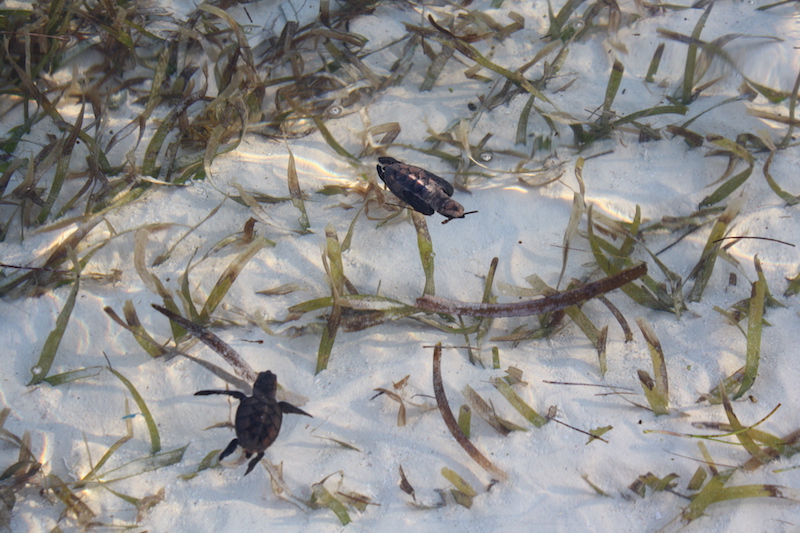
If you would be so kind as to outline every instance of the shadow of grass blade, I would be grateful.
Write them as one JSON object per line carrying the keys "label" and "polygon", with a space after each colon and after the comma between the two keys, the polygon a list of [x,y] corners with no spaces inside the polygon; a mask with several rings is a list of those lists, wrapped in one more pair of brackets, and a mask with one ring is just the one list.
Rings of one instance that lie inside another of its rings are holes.
{"label": "shadow of grass blade", "polygon": [[[182,242],[191,235],[202,225],[216,215],[224,204],[228,199],[227,196],[222,199],[220,203],[211,210],[208,215],[195,225],[191,227],[177,239],[173,243],[167,251],[157,256],[150,264],[151,267],[156,267],[169,260],[173,252],[178,246]],[[188,269],[191,262],[189,260],[187,267]]]}
{"label": "shadow of grass blade", "polygon": [[[140,228],[135,232],[134,239],[134,268],[144,284],[150,291],[162,298],[165,307],[179,315],[180,311],[174,299],[169,291],[167,291],[160,279],[152,273],[148,271],[146,264],[146,256],[145,251],[150,231],[148,228]],[[177,343],[184,335],[186,331],[177,324],[171,322],[172,334]]]}
{"label": "shadow of grass blade", "polygon": [[325,125],[321,117],[314,115],[313,120],[323,138],[336,153],[348,159],[350,163],[355,165],[360,164],[359,159],[352,155],[343,147],[339,144]]}
{"label": "shadow of grass blade", "polygon": [[[80,482],[92,481],[96,479],[97,470],[100,470],[119,448],[132,439],[134,435],[132,418],[125,418],[126,434],[109,447],[98,462],[92,465],[91,457],[88,443],[84,435],[84,443],[91,467],[89,472],[81,478],[81,481],[75,485],[75,489],[81,489],[86,485]],[[125,399],[125,409],[126,417],[131,414],[127,397]]]}
{"label": "shadow of grass blade", "polygon": [[443,44],[448,44],[452,46],[462,54],[483,67],[496,73],[502,76],[515,85],[526,91],[537,98],[553,106],[551,101],[538,89],[533,86],[523,75],[517,72],[513,72],[490,61],[485,57],[475,48],[462,39],[454,35],[446,29],[441,26],[433,19],[432,15],[428,15],[428,20],[441,35],[433,37]]}
{"label": "shadow of grass blade", "polygon": [[47,337],[44,344],[38,361],[31,369],[32,377],[28,385],[36,385],[42,382],[46,378],[55,358],[60,344],[68,324],[75,305],[77,296],[80,289],[80,274],[81,270],[80,263],[74,250],[70,248],[67,252],[73,262],[75,277],[73,281],[73,285],[62,309],[57,318],[55,327]]}
{"label": "shadow of grass blade", "polygon": [[[97,477],[102,478],[102,483],[109,483],[131,478],[136,476],[181,462],[188,445],[177,449],[165,452],[158,453],[131,461],[120,466],[102,473],[97,474]],[[111,474],[115,475],[113,479],[108,479]]]}

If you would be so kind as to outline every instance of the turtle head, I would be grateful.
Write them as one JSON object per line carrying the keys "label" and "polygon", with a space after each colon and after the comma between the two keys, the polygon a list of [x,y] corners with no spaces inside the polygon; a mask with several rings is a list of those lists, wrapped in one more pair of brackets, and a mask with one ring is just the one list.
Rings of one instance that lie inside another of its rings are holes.
{"label": "turtle head", "polygon": [[465,212],[464,207],[453,199],[447,198],[440,206],[437,210],[438,212],[447,218],[441,223],[445,224],[456,218],[463,218],[469,214],[476,213],[476,211]]}
{"label": "turtle head", "polygon": [[253,386],[253,396],[262,396],[274,399],[277,391],[277,376],[270,371],[260,372]]}
{"label": "turtle head", "polygon": [[397,160],[391,157],[383,156],[385,157],[379,157],[378,160],[380,164],[385,165],[400,164],[400,161]]}

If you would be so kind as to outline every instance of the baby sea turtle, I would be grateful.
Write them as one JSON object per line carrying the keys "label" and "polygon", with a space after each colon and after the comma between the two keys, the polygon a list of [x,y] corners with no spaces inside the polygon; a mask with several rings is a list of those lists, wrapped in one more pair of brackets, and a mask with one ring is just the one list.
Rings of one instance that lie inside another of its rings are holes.
{"label": "baby sea turtle", "polygon": [[442,223],[446,223],[455,218],[464,218],[466,214],[474,213],[475,211],[465,213],[463,206],[451,198],[454,191],[453,186],[442,178],[422,168],[406,164],[390,157],[379,157],[377,168],[378,175],[396,196],[408,204],[415,210],[425,215],[431,215],[436,211],[448,218]]}
{"label": "baby sea turtle", "polygon": [[236,436],[219,456],[220,461],[235,451],[238,445],[244,449],[247,459],[256,452],[257,456],[250,461],[245,475],[249,474],[255,466],[264,456],[264,452],[276,439],[280,430],[283,414],[298,414],[312,417],[308,413],[286,402],[276,402],[277,380],[276,375],[269,371],[259,373],[253,388],[253,395],[248,397],[240,391],[218,390],[200,390],[195,395],[205,395],[222,394],[232,396],[241,402],[237,410],[235,421]]}

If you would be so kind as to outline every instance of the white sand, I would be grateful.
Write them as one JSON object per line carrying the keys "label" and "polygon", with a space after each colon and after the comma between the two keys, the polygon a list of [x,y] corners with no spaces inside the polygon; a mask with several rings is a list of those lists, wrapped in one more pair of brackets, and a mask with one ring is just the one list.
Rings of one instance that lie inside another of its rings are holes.
{"label": "white sand", "polygon": [[[273,370],[284,387],[309,399],[303,407],[315,417],[286,416],[281,434],[266,456],[283,464],[285,480],[297,497],[308,499],[312,485],[331,475],[327,487],[364,494],[375,502],[343,529],[329,509],[305,511],[273,495],[267,472],[260,467],[243,479],[245,465],[206,470],[187,482],[183,480],[211,450],[223,448],[233,436],[231,429],[203,429],[226,420],[236,406],[221,397],[193,397],[195,390],[224,387],[225,383],[188,359],[154,360],[102,310],[107,305],[121,315],[124,302],[131,299],[146,329],[163,342],[170,336],[168,321],[149,307],[162,299],[146,289],[133,267],[133,234],[116,239],[93,258],[85,272],[122,271],[116,284],[85,280],[51,374],[106,363],[103,354],[137,387],[157,422],[165,452],[189,445],[181,463],[108,485],[115,490],[140,498],[165,489],[165,499],[142,518],[141,530],[154,531],[476,531],[652,531],[673,525],[688,501],[667,491],[639,497],[626,488],[641,474],[678,475],[676,491],[681,493],[703,459],[696,440],[645,432],[651,430],[712,434],[691,424],[701,421],[727,421],[722,407],[694,401],[745,363],[746,338],[717,311],[749,296],[755,254],[760,258],[770,290],[787,307],[767,309],[758,379],[745,399],[733,405],[743,425],[754,424],[779,404],[783,406],[758,428],[780,437],[800,427],[798,299],[782,297],[787,278],[798,274],[798,248],[763,240],[742,240],[729,250],[740,268],[719,259],[703,298],[681,316],[643,309],[618,290],[609,296],[634,328],[634,341],[626,345],[617,322],[598,301],[583,307],[597,326],[609,325],[608,374],[601,380],[596,351],[573,323],[548,339],[511,344],[487,341],[481,356],[488,368],[468,364],[466,350],[443,351],[444,386],[454,412],[465,401],[460,391],[468,385],[492,403],[500,415],[528,429],[504,437],[473,415],[472,440],[510,479],[484,491],[491,478],[463,452],[447,430],[438,411],[408,407],[408,425],[396,426],[398,404],[372,391],[411,375],[401,395],[433,407],[430,344],[464,345],[464,339],[406,319],[354,333],[339,332],[328,369],[315,376],[319,332],[296,338],[271,336],[232,313],[236,309],[281,321],[291,305],[330,294],[320,256],[327,223],[343,238],[356,211],[336,207],[343,201],[360,208],[359,198],[313,194],[327,184],[353,184],[364,176],[376,179],[372,155],[357,169],[333,153],[319,134],[290,141],[314,234],[301,236],[258,223],[256,233],[277,242],[251,259],[216,313],[240,324],[214,331],[257,370]],[[479,302],[491,258],[501,258],[495,282],[523,286],[531,273],[555,286],[561,266],[562,242],[577,184],[573,170],[577,158],[609,150],[614,152],[585,162],[586,200],[599,212],[628,222],[639,205],[644,219],[689,215],[712,190],[728,159],[708,156],[709,147],[690,149],[681,138],[640,144],[632,133],[618,134],[578,155],[569,128],[562,126],[553,146],[567,170],[561,181],[540,189],[523,189],[513,174],[498,173],[453,196],[475,214],[442,226],[438,213],[427,220],[436,256],[436,295]],[[31,369],[71,289],[63,287],[36,299],[0,300],[0,336],[5,342],[0,404],[12,410],[4,428],[20,436],[27,429],[45,470],[71,482],[86,474],[94,462],[125,433],[124,406],[128,391],[110,372],[66,385],[27,387]],[[643,82],[662,27],[690,35],[700,9],[654,15],[625,26],[611,44],[602,31],[575,45],[551,91],[576,80],[567,91],[546,94],[561,109],[584,121],[601,105],[613,58],[625,64],[625,76],[613,107],[620,116],[662,103],[680,88],[686,45],[669,41],[654,85]],[[463,77],[463,56],[456,54],[431,92],[417,92],[429,62],[422,55],[402,84],[379,95],[364,111],[374,125],[397,120],[403,129],[397,141],[422,148],[427,135],[473,114],[466,107],[492,87]],[[740,39],[726,48],[751,78],[788,92],[800,65],[797,19],[790,6],[757,13],[752,2],[720,2],[701,35],[707,41],[731,33],[780,36],[784,42]],[[352,248],[343,254],[345,274],[360,291],[413,302],[425,283],[410,217],[381,227],[362,217],[356,223]],[[215,186],[235,195],[234,182],[251,191],[286,197],[287,145],[250,134],[236,151],[216,159],[213,166]],[[223,199],[208,180],[185,188],[153,190],[142,200],[107,216],[117,232],[157,222],[196,225]],[[722,205],[741,197],[745,203],[730,232],[800,244],[797,207],[789,207],[769,189],[761,171],[766,155],[757,155],[753,176]],[[797,501],[753,499],[714,504],[688,531],[796,531],[800,524]],[[636,370],[653,371],[647,347],[633,319],[646,317],[663,344],[669,375],[671,415],[658,417],[596,387],[546,384],[554,380],[631,388],[633,401],[645,404]],[[222,238],[241,230],[251,211],[230,201],[178,247],[168,262],[151,270],[173,292],[194,250],[199,258]],[[488,9],[488,1],[472,4],[507,25],[507,9],[524,16],[526,28],[494,47],[492,60],[513,70],[533,56],[547,27],[546,2],[505,2],[501,10]],[[762,97],[717,108],[690,126],[695,132],[727,136],[749,131],[779,141],[786,129],[746,115],[754,107],[788,115],[788,103],[775,106]],[[536,430],[488,382],[505,372],[491,369],[491,346],[499,345],[502,368],[518,367],[529,385],[514,388],[540,414],[557,405],[559,420],[584,430],[613,425],[602,443],[554,422]],[[356,20],[350,30],[371,39],[366,47],[375,50],[403,35],[402,21],[424,24],[421,14],[396,4]],[[468,137],[474,144],[491,131],[490,150],[513,150],[517,119],[527,97],[521,96],[478,119]],[[42,498],[34,486],[20,493],[10,526],[15,531],[52,531],[64,505]],[[3,263],[36,264],[75,227],[19,239],[18,227],[0,247]],[[398,487],[400,464],[416,491],[417,503],[433,506],[452,487],[439,471],[452,468],[479,492],[470,510],[456,504],[448,494],[447,505],[436,510],[418,510]],[[796,459],[781,458],[753,472],[737,471],[726,486],[766,483],[799,489],[800,475]],[[727,78],[691,105],[685,119],[672,114],[643,120],[657,128],[679,123],[737,94],[740,76],[714,65]],[[136,509],[95,485],[78,493],[103,523],[132,523]],[[659,257],[685,279],[699,258],[711,227],[707,225]],[[205,295],[240,250],[226,248],[191,271],[194,294]],[[115,454],[106,470],[151,453],[144,418],[134,417],[135,437]],[[776,155],[771,173],[786,190],[797,193],[798,151],[792,147]],[[363,125],[358,113],[327,123],[338,140],[356,152]],[[587,240],[574,239],[565,278],[584,276],[595,269]],[[392,146],[387,153],[452,179],[452,170],[434,158]],[[719,465],[740,466],[750,457],[740,445],[705,443]],[[152,234],[147,250],[149,263],[186,231],[178,226]],[[276,226],[297,228],[297,211],[289,203],[265,207]],[[496,319],[487,339],[536,323],[535,319]],[[368,66],[386,75],[399,47],[370,56]],[[246,5],[258,26],[271,19],[274,1]],[[305,289],[283,296],[262,296],[254,293],[288,283],[302,284]],[[654,252],[673,242],[679,234],[647,235],[646,245]],[[217,354],[198,344],[189,352],[230,370]],[[131,107],[107,126],[116,131],[142,110]],[[17,449],[4,444],[0,451],[3,468],[15,461]],[[499,172],[516,160],[498,155],[487,166]],[[320,324],[317,311],[290,325]],[[543,120],[533,119],[530,133],[547,134]],[[659,282],[664,278],[645,254],[639,253]],[[347,450],[320,436],[349,442],[360,451]],[[582,478],[583,474],[610,495],[602,498]],[[90,240],[96,242],[109,235],[102,223]],[[633,2],[621,6],[626,17],[637,11]],[[60,524],[65,531],[78,527],[70,517]],[[229,12],[244,22],[241,8]],[[255,32],[251,45],[266,36]],[[732,271],[739,284],[728,286]]]}

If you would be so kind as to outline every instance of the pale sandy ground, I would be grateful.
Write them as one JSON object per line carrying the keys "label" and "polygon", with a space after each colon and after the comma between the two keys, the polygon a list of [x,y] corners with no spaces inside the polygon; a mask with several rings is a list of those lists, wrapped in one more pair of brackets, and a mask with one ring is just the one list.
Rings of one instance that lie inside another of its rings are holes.
{"label": "pale sandy ground", "polygon": [[[618,291],[609,296],[633,326],[635,317],[646,317],[662,342],[668,366],[672,415],[657,417],[597,388],[546,384],[544,380],[615,385],[641,392],[636,370],[653,370],[641,332],[629,344],[604,306],[592,301],[583,308],[598,326],[609,324],[609,373],[601,380],[595,351],[575,324],[546,340],[499,344],[502,368],[520,368],[528,385],[516,389],[540,413],[555,404],[562,421],[583,430],[613,425],[603,444],[554,422],[535,430],[488,383],[505,372],[469,365],[465,350],[444,350],[444,385],[454,410],[465,401],[460,392],[467,384],[493,403],[500,414],[529,430],[503,437],[475,416],[472,439],[510,478],[485,492],[490,479],[454,442],[437,411],[409,407],[406,427],[396,426],[397,404],[372,392],[410,375],[404,396],[432,394],[431,344],[461,345],[465,339],[407,320],[337,336],[329,369],[315,376],[318,333],[289,340],[246,325],[215,330],[256,369],[272,369],[285,387],[309,399],[303,407],[316,418],[287,416],[282,434],[266,455],[283,465],[285,480],[299,498],[309,498],[311,485],[331,475],[328,486],[364,494],[374,502],[344,529],[330,510],[305,511],[273,495],[267,473],[260,467],[243,479],[244,466],[208,470],[186,482],[177,476],[194,471],[203,456],[232,439],[230,429],[203,430],[228,418],[231,408],[222,397],[194,398],[198,389],[224,387],[224,383],[188,359],[153,360],[102,309],[133,301],[147,330],[165,340],[170,335],[167,321],[149,308],[161,300],[143,286],[132,265],[133,237],[115,240],[94,258],[87,271],[122,270],[122,279],[112,285],[86,280],[51,374],[104,363],[103,354],[139,389],[158,424],[164,451],[189,445],[181,463],[113,484],[113,489],[142,498],[165,488],[165,499],[147,514],[136,530],[158,532],[205,531],[555,531],[640,532],[672,527],[688,500],[666,492],[636,496],[627,488],[640,474],[677,475],[681,494],[702,459],[696,440],[650,433],[646,429],[704,434],[692,422],[726,420],[722,407],[694,401],[744,364],[745,337],[716,311],[749,296],[755,254],[761,259],[770,289],[787,307],[767,310],[759,375],[748,400],[733,406],[744,424],[754,424],[779,404],[783,405],[760,429],[782,436],[800,427],[798,299],[782,297],[787,277],[798,274],[798,248],[772,242],[746,239],[730,249],[741,268],[719,260],[703,299],[681,317],[643,309]],[[564,126],[556,155],[569,168],[560,182],[541,189],[522,189],[513,175],[499,173],[454,196],[475,214],[442,226],[438,214],[428,220],[436,257],[436,295],[478,301],[491,258],[500,257],[496,282],[525,286],[524,277],[535,273],[554,286],[561,267],[561,245],[577,183],[572,170],[578,155]],[[0,404],[12,410],[5,429],[32,432],[32,446],[49,471],[68,481],[90,469],[86,444],[93,461],[124,434],[125,388],[110,373],[59,387],[26,387],[32,366],[70,291],[66,286],[38,299],[0,300],[0,336],[4,341]],[[281,320],[290,305],[330,294],[320,256],[327,223],[343,238],[356,211],[335,207],[358,198],[313,194],[324,185],[354,183],[362,174],[375,177],[372,157],[356,169],[337,157],[318,134],[291,141],[313,233],[302,236],[261,225],[256,230],[278,244],[255,255],[224,300],[223,317],[235,308]],[[694,212],[726,165],[723,158],[706,157],[707,148],[691,149],[679,138],[642,144],[630,133],[599,143],[585,154],[614,151],[585,163],[586,200],[599,212],[630,221],[638,204],[646,220]],[[687,10],[647,18],[621,30],[612,48],[602,34],[575,45],[562,72],[564,81],[577,80],[567,91],[549,95],[556,105],[585,120],[601,103],[614,56],[626,64],[625,77],[614,107],[622,115],[660,103],[680,85],[686,45],[668,42],[656,85],[642,81],[663,26],[689,35],[701,11]],[[755,13],[753,2],[724,1],[717,4],[702,36],[708,40],[729,33],[780,36],[782,43],[743,39],[730,45],[732,55],[752,78],[788,92],[800,67],[798,20],[792,6]],[[424,285],[413,224],[407,217],[384,227],[362,218],[356,223],[352,248],[344,254],[345,274],[362,293],[376,293],[412,303]],[[421,147],[428,128],[439,132],[458,118],[471,116],[466,105],[492,89],[465,77],[455,58],[432,92],[417,92],[428,61],[422,57],[404,83],[377,97],[365,110],[373,124],[397,120],[403,129],[398,141]],[[238,150],[214,162],[214,183],[231,192],[233,183],[275,196],[286,196],[287,145],[250,135]],[[222,199],[207,180],[179,190],[158,190],[107,218],[118,231],[154,222],[199,223]],[[800,243],[797,207],[788,207],[769,189],[761,173],[764,157],[759,155],[752,178],[733,196],[745,201],[731,233]],[[686,531],[798,531],[800,514],[796,500],[758,499],[716,504]],[[195,248],[202,254],[224,237],[240,230],[252,213],[231,201],[179,247],[169,262],[153,270],[172,291]],[[505,23],[509,8],[525,17],[525,29],[495,47],[493,61],[513,68],[537,51],[547,27],[545,2],[507,2],[490,14]],[[759,106],[788,114],[786,104],[773,108],[761,99],[725,106],[705,115],[691,127],[704,134],[764,133],[779,140],[785,130],[746,115],[746,109]],[[407,9],[397,4],[356,20],[350,30],[368,37],[374,50],[402,35],[402,21],[422,22],[423,8]],[[17,503],[9,529],[15,532],[52,531],[63,506],[43,499],[32,487]],[[524,96],[479,118],[469,136],[472,143],[492,131],[489,149],[511,149]],[[441,500],[436,490],[452,488],[439,471],[448,466],[479,491],[470,510],[452,502],[435,510],[417,509],[399,488],[399,464],[415,488],[418,503],[433,505]],[[736,472],[727,485],[773,484],[800,490],[798,460],[782,458],[754,472]],[[29,265],[72,229],[0,243],[2,262]],[[103,522],[131,523],[135,510],[97,486],[80,493]],[[685,278],[700,255],[709,231],[708,225],[659,258]],[[224,250],[192,271],[198,292],[208,292],[237,250]],[[800,155],[794,147],[777,156],[771,171],[784,187],[797,194]],[[113,456],[115,465],[148,455],[150,447],[143,418],[134,417],[135,438]],[[594,267],[585,239],[573,241],[566,278],[586,275]],[[734,74],[690,108],[689,117],[735,94],[741,79]],[[739,445],[707,442],[711,455],[720,465],[741,465],[749,456]],[[431,158],[393,147],[388,152],[452,179],[452,170]],[[345,143],[364,128],[358,113],[328,124]],[[148,257],[163,252],[184,230],[177,228],[152,235]],[[298,211],[288,204],[266,208],[277,225],[295,227]],[[258,26],[271,19],[275,2],[255,2],[246,7]],[[369,65],[382,75],[396,58],[397,49],[370,56]],[[302,283],[304,290],[272,298],[254,293],[286,283]],[[530,319],[496,320],[489,337],[506,333]],[[674,234],[648,237],[652,251],[672,243]],[[191,353],[225,367],[214,352],[199,345]],[[140,111],[132,108],[107,126],[115,131]],[[650,119],[656,128],[679,121],[675,115]],[[2,465],[11,464],[17,451],[3,444]],[[318,437],[333,437],[359,448],[350,451]],[[487,165],[499,171],[511,163],[498,155]],[[582,478],[583,474],[610,495],[600,497]],[[730,272],[738,273],[738,285],[728,286]],[[533,122],[536,132],[546,133],[544,122]],[[413,399],[432,406],[432,397]],[[244,21],[241,9],[230,13]]]}

